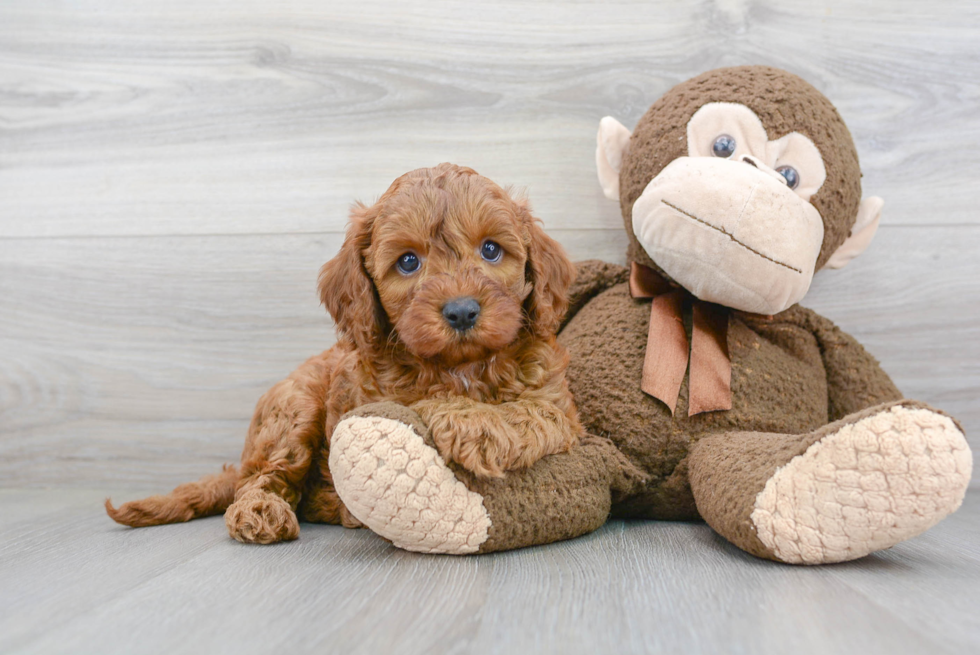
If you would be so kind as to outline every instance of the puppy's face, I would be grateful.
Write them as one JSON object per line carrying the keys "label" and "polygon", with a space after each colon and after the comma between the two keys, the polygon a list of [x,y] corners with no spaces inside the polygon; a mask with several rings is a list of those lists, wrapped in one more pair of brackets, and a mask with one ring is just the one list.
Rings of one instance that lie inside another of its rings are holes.
{"label": "puppy's face", "polygon": [[[504,190],[469,169],[446,165],[431,169],[420,169],[398,179],[375,206],[355,208],[349,242],[360,251],[360,264],[370,281],[370,294],[380,305],[373,313],[374,323],[387,323],[386,341],[396,337],[412,355],[452,365],[484,358],[516,341],[523,327],[538,333],[553,333],[566,306],[565,295],[574,272],[559,245],[545,235],[522,202],[513,200]],[[334,265],[342,256],[326,264],[320,278],[324,301],[344,331],[344,308],[333,302],[340,270],[351,263]]]}
{"label": "puppy's face", "polygon": [[525,276],[528,254],[518,205],[502,190],[481,178],[459,176],[438,187],[428,181],[406,186],[388,200],[374,224],[372,242],[364,256],[365,267],[373,279],[380,301],[398,336],[410,352],[424,358],[437,357],[451,363],[474,360],[507,346],[516,339],[523,324],[522,305],[533,288]]}

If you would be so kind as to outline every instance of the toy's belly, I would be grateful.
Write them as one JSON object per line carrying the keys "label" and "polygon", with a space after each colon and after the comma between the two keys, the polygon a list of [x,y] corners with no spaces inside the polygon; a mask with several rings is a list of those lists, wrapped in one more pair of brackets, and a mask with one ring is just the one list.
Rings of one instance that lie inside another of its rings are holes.
{"label": "toy's belly", "polygon": [[815,338],[808,331],[793,325],[776,325],[764,336],[737,319],[730,322],[728,342],[732,361],[732,410],[702,413],[688,418],[688,380],[685,376],[674,417],[664,403],[642,392],[640,385],[649,322],[650,302],[631,300],[626,284],[615,286],[589,302],[568,324],[558,338],[572,356],[567,375],[583,423],[589,432],[609,437],[631,460],[660,479],[667,479],[687,453],[691,442],[704,435],[727,431],[753,431],[795,434],[809,432],[828,421],[826,377]]}

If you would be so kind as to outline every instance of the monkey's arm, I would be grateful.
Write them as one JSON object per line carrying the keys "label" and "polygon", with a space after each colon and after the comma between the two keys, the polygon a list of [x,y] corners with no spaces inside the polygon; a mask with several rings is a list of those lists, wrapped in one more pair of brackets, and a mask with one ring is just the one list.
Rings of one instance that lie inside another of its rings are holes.
{"label": "monkey's arm", "polygon": [[629,271],[626,267],[597,260],[586,260],[574,263],[576,270],[576,278],[569,289],[569,308],[562,321],[562,329],[574,315],[592,298],[611,287],[629,280]]}
{"label": "monkey's arm", "polygon": [[873,356],[852,336],[844,332],[831,321],[807,309],[808,327],[818,341],[827,377],[829,408],[829,420],[833,422],[857,411],[883,403],[902,399],[903,395]]}

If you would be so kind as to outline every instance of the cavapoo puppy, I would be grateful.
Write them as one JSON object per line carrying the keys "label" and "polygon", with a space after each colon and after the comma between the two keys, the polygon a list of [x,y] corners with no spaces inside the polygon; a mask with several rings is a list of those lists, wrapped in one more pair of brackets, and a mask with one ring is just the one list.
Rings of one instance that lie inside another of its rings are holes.
{"label": "cavapoo puppy", "polygon": [[481,476],[502,476],[506,471],[527,467],[546,455],[569,450],[583,433],[565,378],[567,355],[555,340],[575,270],[559,244],[546,235],[525,203],[471,169],[443,163],[435,168],[414,170],[398,178],[372,207],[356,203],[340,254],[323,266],[318,280],[321,299],[337,325],[338,341],[331,349],[309,360],[260,398],[249,429],[240,466],[176,488],[172,493],[123,504],[117,510],[106,500],[107,513],[116,521],[133,527],[172,523],[224,512],[230,535],[242,542],[271,543],[298,537],[298,519],[357,527],[362,524],[349,513],[334,490],[328,464],[330,436],[343,414],[365,404],[389,399],[412,408],[427,422],[441,456]]}

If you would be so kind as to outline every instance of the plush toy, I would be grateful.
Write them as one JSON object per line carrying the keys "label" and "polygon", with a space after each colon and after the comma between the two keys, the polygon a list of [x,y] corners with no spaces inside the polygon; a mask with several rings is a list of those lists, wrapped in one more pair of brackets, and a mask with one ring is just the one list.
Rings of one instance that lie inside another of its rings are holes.
{"label": "plush toy", "polygon": [[817,89],[790,73],[765,66],[713,70],[674,87],[649,109],[632,133],[609,116],[600,122],[596,160],[604,194],[619,201],[629,239],[628,268],[591,261],[580,264],[571,307],[559,340],[570,352],[569,383],[590,436],[579,447],[500,478],[481,478],[441,461],[424,424],[406,408],[391,404],[367,406],[348,416],[335,430],[329,455],[336,488],[349,510],[368,527],[404,549],[445,553],[489,552],[566,539],[598,528],[610,517],[703,520],[732,543],[757,556],[789,563],[816,564],[856,559],[921,533],[958,508],[971,478],[972,454],[956,420],[902,395],[865,348],[827,319],[799,305],[816,270],[841,267],[867,247],[877,227],[882,200],[861,197],[861,173],[853,140],[837,111]]}

